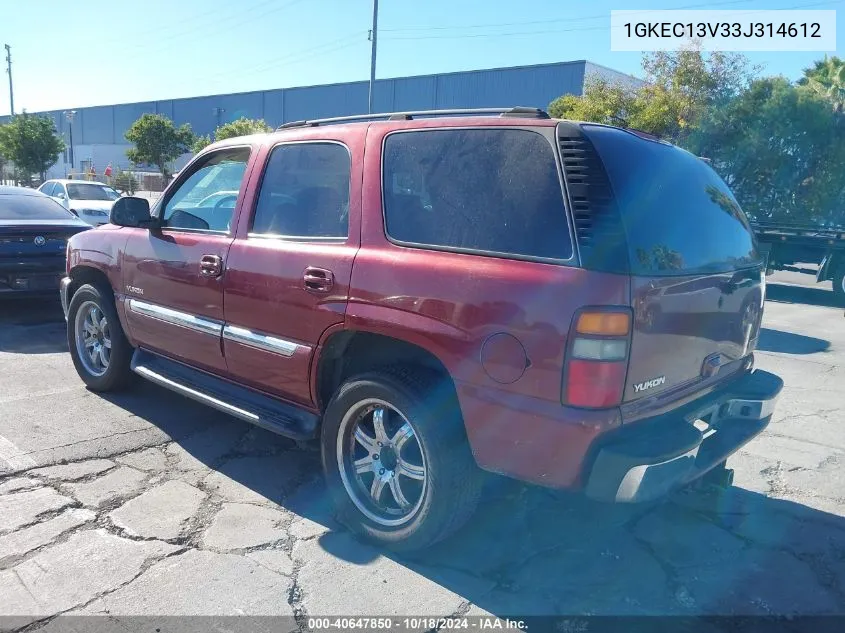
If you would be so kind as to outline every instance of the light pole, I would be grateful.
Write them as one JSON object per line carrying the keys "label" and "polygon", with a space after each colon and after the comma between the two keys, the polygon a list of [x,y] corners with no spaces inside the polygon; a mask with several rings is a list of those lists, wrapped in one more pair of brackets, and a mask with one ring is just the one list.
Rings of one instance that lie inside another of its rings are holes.
{"label": "light pole", "polygon": [[377,43],[378,0],[373,0],[373,10],[372,29],[370,32],[371,38],[371,65],[369,86],[368,107],[368,113],[373,114],[374,90],[376,67]]}
{"label": "light pole", "polygon": [[217,127],[220,127],[222,120],[222,116],[225,111],[225,109],[220,107],[214,107],[213,112],[216,117],[216,123]]}
{"label": "light pole", "polygon": [[73,110],[65,111],[65,116],[69,124],[69,147],[70,169],[71,174],[73,173],[74,165],[73,142],[72,130],[74,115],[77,113]]}

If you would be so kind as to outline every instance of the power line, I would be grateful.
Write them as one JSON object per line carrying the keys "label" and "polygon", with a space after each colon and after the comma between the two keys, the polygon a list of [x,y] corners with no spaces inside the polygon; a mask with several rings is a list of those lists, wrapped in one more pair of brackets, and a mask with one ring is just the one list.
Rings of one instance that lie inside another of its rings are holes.
{"label": "power line", "polygon": [[[142,38],[149,36],[151,40],[147,40],[141,45],[133,45],[129,48],[136,48],[140,46],[148,46],[152,43],[160,41],[164,38],[168,38],[178,33],[188,33],[194,31],[200,26],[205,24],[209,26],[238,17],[267,5],[272,4],[279,0],[263,0],[250,6],[238,6],[230,13],[210,12],[206,11],[198,15],[192,15],[181,21],[174,21],[154,28],[130,34],[134,38]],[[109,45],[119,42],[125,43],[127,37],[125,33],[121,36],[97,41],[101,45]],[[190,20],[191,31],[185,31],[184,26]]]}
{"label": "power line", "polygon": [[[203,31],[201,40],[207,40],[212,36],[231,31],[235,28],[280,12],[304,1],[305,0],[292,0],[280,6],[273,7],[269,10],[255,15],[245,14],[243,10],[237,12],[244,19],[236,20],[221,20],[218,15],[215,22],[220,22],[219,28]],[[168,35],[153,42],[146,41],[128,50],[148,49],[152,43],[157,52],[165,51],[173,48],[173,45],[161,47],[161,43],[175,42],[179,46],[183,37],[196,34],[196,26],[192,24],[190,28]],[[252,7],[254,9],[269,4],[273,4],[276,0],[266,0]]]}
{"label": "power line", "polygon": [[[381,29],[382,33],[396,33],[408,31],[432,31],[468,29],[496,28],[510,26],[529,26],[537,24],[554,24],[564,22],[582,22],[590,20],[606,19],[610,17],[609,12],[598,15],[584,16],[569,18],[558,18],[547,20],[533,20],[529,22],[506,22],[495,24],[471,24],[460,26],[411,27],[402,29]],[[453,35],[387,36],[383,37],[392,41],[405,40],[453,39],[485,37],[496,37],[516,35],[539,35],[549,33],[566,33],[576,31],[597,31],[610,28],[606,25],[562,29],[554,29],[535,31],[506,31],[498,33],[459,34]],[[672,10],[697,9],[724,6],[747,3],[754,0],[729,0],[725,2],[710,2],[679,7]],[[790,7],[784,7],[784,11],[839,4],[842,0],[833,0],[825,2],[816,2]],[[653,13],[653,9],[635,12],[642,14]],[[749,8],[749,12],[758,10]]]}
{"label": "power line", "polygon": [[312,47],[266,60],[261,64],[250,67],[246,72],[242,69],[224,71],[201,77],[196,78],[196,80],[204,80],[215,79],[232,75],[247,76],[275,68],[282,64],[291,65],[353,46],[358,43],[364,32],[355,32],[344,37]]}
{"label": "power line", "polygon": [[[396,32],[442,30],[473,29],[492,28],[518,26],[528,26],[542,24],[577,22],[609,18],[609,13],[604,13],[590,16],[585,16],[516,22],[480,24],[453,26],[440,26],[393,28],[381,29],[382,32]],[[717,3],[710,2],[678,7],[672,10],[679,10],[731,5],[752,2],[756,0],[731,0]],[[642,10],[634,13],[645,14],[654,10]]]}

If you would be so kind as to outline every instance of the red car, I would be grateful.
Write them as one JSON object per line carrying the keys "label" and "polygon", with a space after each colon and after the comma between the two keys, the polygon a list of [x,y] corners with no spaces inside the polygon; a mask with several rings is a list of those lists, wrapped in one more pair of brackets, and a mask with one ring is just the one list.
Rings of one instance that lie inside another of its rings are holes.
{"label": "red car", "polygon": [[81,378],[96,392],[124,387],[131,372],[247,421],[294,438],[321,438],[324,471],[341,519],[356,532],[395,549],[422,548],[444,537],[470,517],[480,495],[480,468],[549,487],[583,491],[596,499],[625,502],[652,499],[713,471],[726,480],[725,459],[767,426],[783,382],[774,375],[752,368],[764,301],[764,270],[745,216],[724,183],[704,161],[670,144],[625,129],[553,119],[540,110],[518,108],[493,112],[425,112],[290,123],[273,133],[220,141],[196,156],[151,209],[145,199],[126,197],[115,202],[110,225],[71,239],[62,290],[71,354]]}

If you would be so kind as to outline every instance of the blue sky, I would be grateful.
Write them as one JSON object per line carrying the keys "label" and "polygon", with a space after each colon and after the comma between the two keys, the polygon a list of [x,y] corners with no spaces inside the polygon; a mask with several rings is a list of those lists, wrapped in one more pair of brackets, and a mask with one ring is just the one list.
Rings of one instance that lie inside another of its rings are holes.
{"label": "blue sky", "polygon": [[[3,0],[0,42],[12,45],[16,109],[34,111],[368,79],[371,0],[146,0],[132,3],[119,0],[86,0],[79,2],[48,0]],[[612,9],[708,8],[739,9],[845,9],[845,0],[645,0],[636,3],[629,0],[533,0],[527,3],[510,0],[380,0],[378,77],[387,77],[585,59],[633,74],[639,74],[641,54],[610,52],[609,13]],[[793,79],[821,53],[775,52],[749,55],[753,62],[763,64],[767,74],[783,74]],[[5,73],[0,84],[0,115],[10,112]],[[837,43],[842,52],[845,14],[839,13]]]}

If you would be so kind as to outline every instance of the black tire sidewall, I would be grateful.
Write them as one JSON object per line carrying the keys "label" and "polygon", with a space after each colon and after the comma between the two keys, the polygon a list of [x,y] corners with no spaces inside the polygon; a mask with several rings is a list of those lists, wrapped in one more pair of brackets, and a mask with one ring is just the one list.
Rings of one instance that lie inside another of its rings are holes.
{"label": "black tire sidewall", "polygon": [[[356,533],[394,549],[410,550],[420,548],[436,540],[441,528],[440,515],[449,512],[448,497],[442,486],[450,486],[447,460],[461,457],[444,453],[451,453],[440,439],[442,429],[431,428],[435,421],[431,413],[426,411],[417,396],[386,374],[370,374],[350,380],[341,387],[328,405],[323,419],[321,443],[322,461],[328,487],[334,501],[339,519]],[[343,484],[338,463],[336,445],[341,423],[347,411],[361,401],[370,398],[383,400],[399,411],[411,422],[425,457],[427,480],[422,503],[413,518],[408,522],[396,527],[384,526],[373,521],[360,511],[350,498]],[[449,420],[437,420],[444,425]]]}
{"label": "black tire sidewall", "polygon": [[832,280],[834,294],[840,306],[845,306],[845,288],[842,287],[845,285],[845,264],[841,264],[835,269]]}
{"label": "black tire sidewall", "polygon": [[[123,387],[127,383],[130,373],[131,348],[125,336],[115,308],[112,293],[101,288],[97,285],[87,284],[77,289],[69,303],[68,309],[67,332],[68,345],[71,357],[78,374],[85,384],[94,391],[109,391]],[[103,312],[107,318],[112,344],[109,366],[103,376],[95,376],[89,373],[79,357],[76,341],[75,320],[80,306],[87,301],[93,301]]]}

